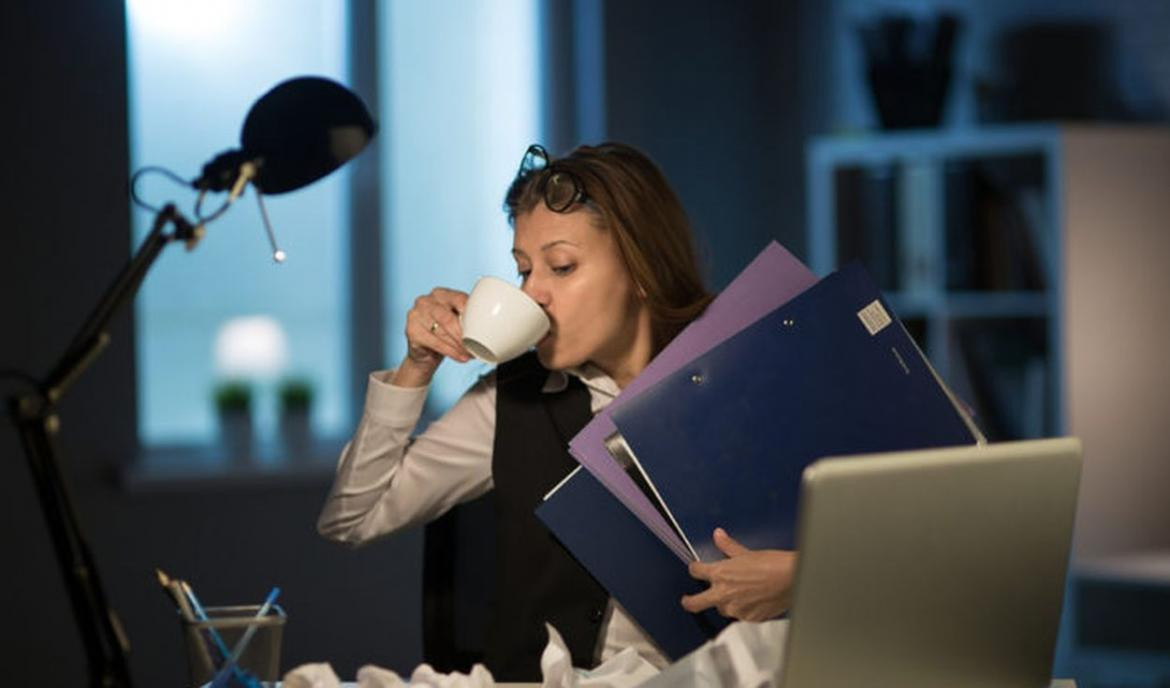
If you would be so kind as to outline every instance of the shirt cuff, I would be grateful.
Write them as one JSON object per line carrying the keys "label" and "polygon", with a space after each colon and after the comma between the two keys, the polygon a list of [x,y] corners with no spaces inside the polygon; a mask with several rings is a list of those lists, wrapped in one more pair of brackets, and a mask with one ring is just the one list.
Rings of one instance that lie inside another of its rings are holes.
{"label": "shirt cuff", "polygon": [[365,413],[379,422],[398,427],[408,426],[412,429],[421,416],[430,385],[421,387],[404,387],[391,384],[388,380],[392,379],[394,370],[372,372],[368,377],[365,407]]}

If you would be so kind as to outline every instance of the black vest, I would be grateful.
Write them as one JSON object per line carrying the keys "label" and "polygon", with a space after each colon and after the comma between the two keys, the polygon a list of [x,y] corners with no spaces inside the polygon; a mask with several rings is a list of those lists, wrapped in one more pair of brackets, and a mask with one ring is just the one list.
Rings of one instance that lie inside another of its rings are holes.
{"label": "black vest", "polygon": [[485,663],[497,681],[540,681],[540,658],[548,639],[544,624],[547,620],[560,632],[571,653],[573,666],[591,668],[608,595],[539,522],[533,512],[545,494],[578,465],[567,451],[568,442],[591,418],[589,391],[573,376],[562,393],[541,392],[549,374],[531,353],[497,368],[497,412],[492,464],[497,529],[496,586],[493,614],[488,633]]}

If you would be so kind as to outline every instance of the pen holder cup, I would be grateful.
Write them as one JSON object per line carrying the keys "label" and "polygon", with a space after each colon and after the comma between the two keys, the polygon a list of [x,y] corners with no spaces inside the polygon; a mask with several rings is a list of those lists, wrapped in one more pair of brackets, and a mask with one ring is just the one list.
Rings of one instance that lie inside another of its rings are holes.
{"label": "pen holder cup", "polygon": [[[256,627],[237,663],[238,667],[260,681],[271,682],[279,680],[280,657],[282,634],[286,618],[285,612],[279,605],[272,604],[264,617],[256,618],[260,610],[260,605],[205,607],[207,621],[189,621],[181,618],[191,686],[203,686],[211,682],[226,660],[220,645],[215,638],[216,634],[229,654],[235,651],[237,645],[250,627]],[[232,680],[225,685],[239,687],[240,681]]]}

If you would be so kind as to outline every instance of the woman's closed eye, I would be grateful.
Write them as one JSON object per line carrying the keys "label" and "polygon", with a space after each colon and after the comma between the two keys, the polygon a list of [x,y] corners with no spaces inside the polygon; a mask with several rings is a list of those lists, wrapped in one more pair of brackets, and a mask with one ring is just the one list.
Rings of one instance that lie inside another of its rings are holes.
{"label": "woman's closed eye", "polygon": [[[572,273],[577,265],[573,263],[562,265],[555,265],[549,266],[549,271],[555,275],[563,277]],[[526,269],[518,269],[517,274],[522,284],[528,279],[532,271],[531,267]]]}

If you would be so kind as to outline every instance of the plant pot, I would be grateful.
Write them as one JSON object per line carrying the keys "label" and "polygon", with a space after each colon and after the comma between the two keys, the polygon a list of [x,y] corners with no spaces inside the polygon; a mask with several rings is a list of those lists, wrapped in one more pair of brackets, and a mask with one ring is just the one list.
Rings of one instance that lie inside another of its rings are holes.
{"label": "plant pot", "polygon": [[253,422],[250,410],[222,409],[218,412],[221,445],[230,460],[237,463],[250,463],[253,457]]}
{"label": "plant pot", "polygon": [[311,455],[312,437],[310,412],[308,408],[283,409],[279,418],[279,431],[285,460],[305,460]]}

